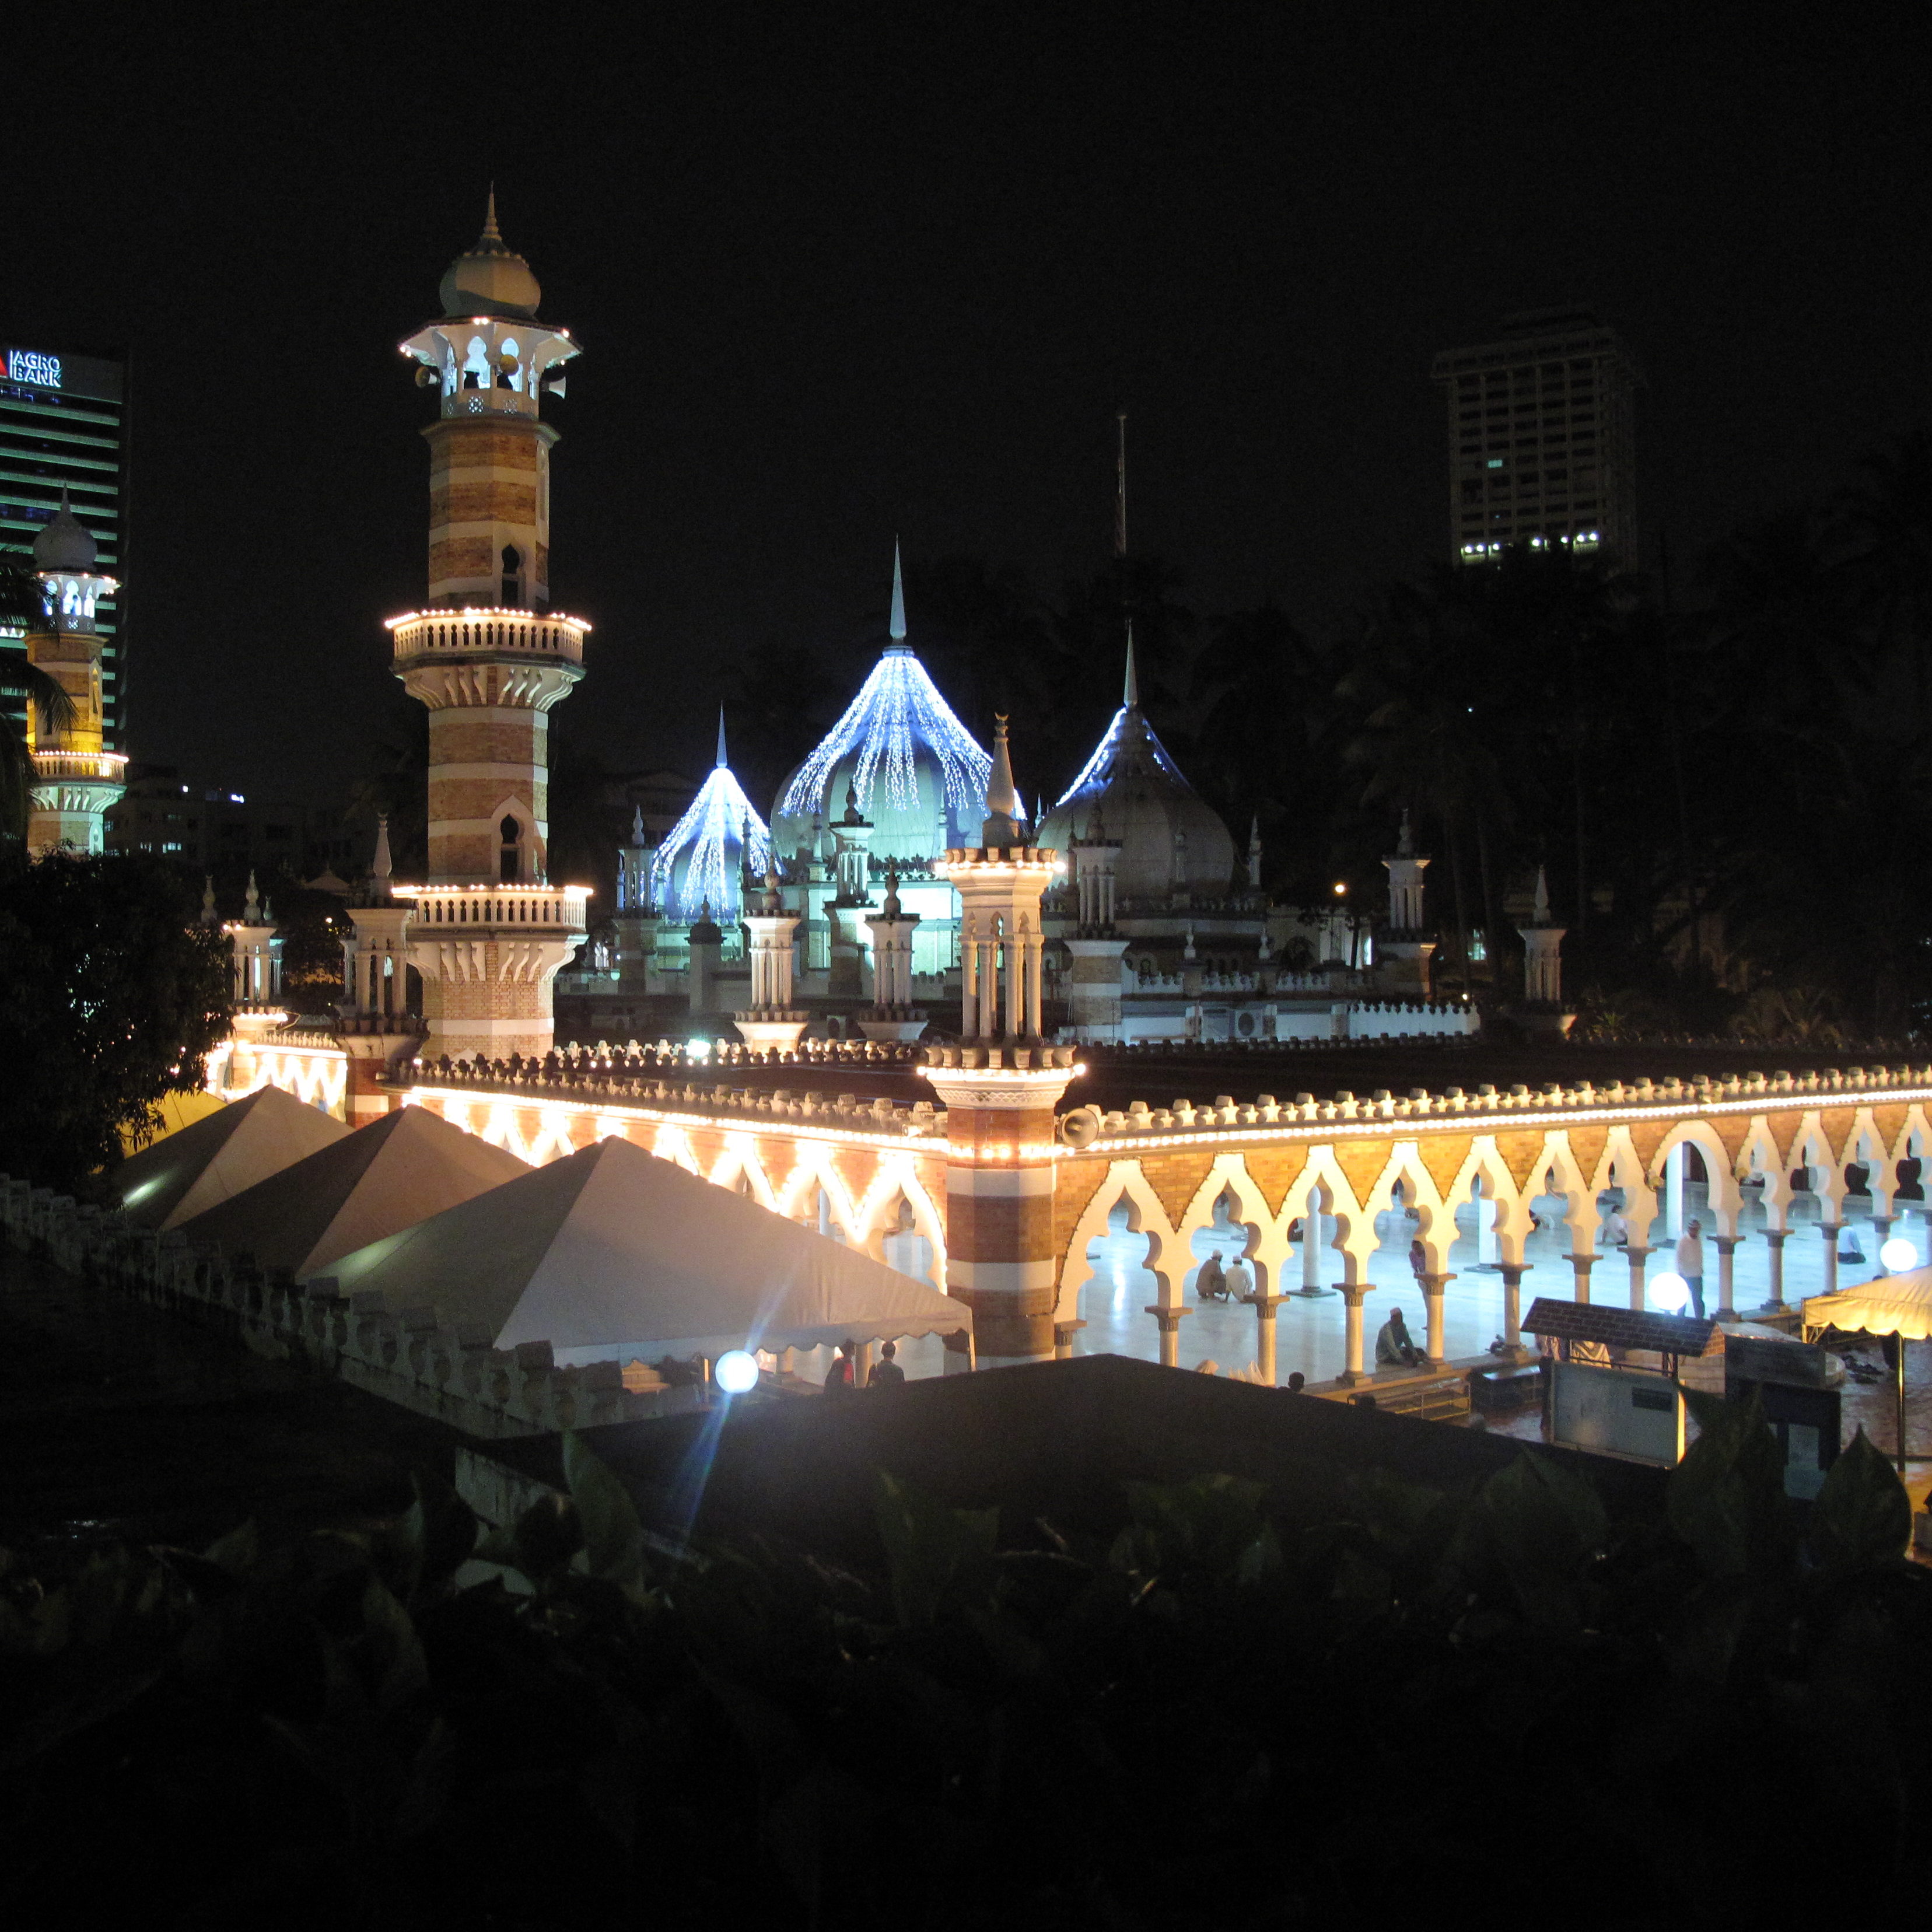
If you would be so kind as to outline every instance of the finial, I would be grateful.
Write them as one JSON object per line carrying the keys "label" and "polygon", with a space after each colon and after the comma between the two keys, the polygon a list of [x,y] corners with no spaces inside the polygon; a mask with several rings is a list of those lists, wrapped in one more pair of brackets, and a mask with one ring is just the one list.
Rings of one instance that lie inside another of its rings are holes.
{"label": "finial", "polygon": [[1414,843],[1410,812],[1406,806],[1402,812],[1396,856],[1400,858],[1409,858],[1414,856]]}
{"label": "finial", "polygon": [[202,899],[201,920],[203,924],[212,926],[219,922],[216,910],[215,896],[211,875],[205,875],[204,891]]}
{"label": "finial", "polygon": [[769,855],[764,878],[761,911],[766,916],[775,916],[782,914],[782,908],[779,890],[779,880],[775,856]]}
{"label": "finial", "polygon": [[728,764],[724,708],[722,703],[719,708],[716,762],[717,767],[724,768]]}
{"label": "finial", "polygon": [[893,643],[902,643],[907,635],[899,540],[896,536],[890,634]]}
{"label": "finial", "polygon": [[889,920],[896,920],[902,916],[902,906],[898,894],[898,875],[896,866],[889,865],[887,868],[887,888],[882,908],[882,916]]}
{"label": "finial", "polygon": [[502,240],[498,226],[494,197],[494,178],[490,183],[487,201],[486,218],[481,238],[482,242],[494,242],[501,246]]}
{"label": "finial", "polygon": [[372,881],[377,890],[386,896],[392,875],[392,865],[388,832],[387,814],[379,814],[371,874]]}
{"label": "finial", "polygon": [[1016,844],[1018,835],[1016,820],[1021,806],[1012,773],[1006,715],[997,713],[995,742],[986,796],[986,818],[982,831],[982,845],[988,848]]}
{"label": "finial", "polygon": [[1535,892],[1533,925],[1545,928],[1552,923],[1550,908],[1545,867],[1539,865]]}
{"label": "finial", "polygon": [[646,847],[650,842],[643,819],[641,803],[634,805],[634,817],[630,842],[633,847]]}
{"label": "finial", "polygon": [[1258,854],[1262,848],[1258,826],[1258,818],[1256,814],[1251,819],[1251,829],[1248,850],[1251,854]]}
{"label": "finial", "polygon": [[842,823],[849,826],[862,824],[864,821],[856,799],[856,775],[848,778]]}
{"label": "finial", "polygon": [[1126,626],[1126,661],[1123,702],[1124,707],[1130,710],[1137,709],[1139,704],[1136,656],[1131,620],[1130,616]]}
{"label": "finial", "polygon": [[1184,959],[1192,960],[1198,957],[1196,947],[1195,928],[1191,921],[1187,926],[1183,956]]}
{"label": "finial", "polygon": [[256,915],[258,908],[258,889],[254,869],[250,868],[244,901],[244,916],[246,922],[252,924],[257,922]]}

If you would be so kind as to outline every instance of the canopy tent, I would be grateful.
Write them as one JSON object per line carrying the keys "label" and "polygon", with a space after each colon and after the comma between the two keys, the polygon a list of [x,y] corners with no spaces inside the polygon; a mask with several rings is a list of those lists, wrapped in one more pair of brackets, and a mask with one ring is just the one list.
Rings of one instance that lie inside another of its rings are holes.
{"label": "canopy tent", "polygon": [[1910,1340],[1924,1340],[1932,1336],[1932,1266],[1901,1271],[1804,1300],[1802,1319],[1808,1330],[1832,1327],[1848,1333],[1864,1332],[1874,1336],[1900,1335]]}
{"label": "canopy tent", "polygon": [[560,1362],[713,1356],[735,1348],[776,1349],[970,1330],[970,1311],[944,1294],[614,1137],[550,1164],[343,1258],[326,1269],[345,1294],[376,1292],[392,1312],[432,1305],[445,1324],[478,1324],[500,1348],[548,1340]]}
{"label": "canopy tent", "polygon": [[274,1087],[266,1087],[152,1144],[124,1162],[109,1176],[109,1184],[129,1222],[158,1230],[174,1228],[349,1133],[346,1126],[322,1112]]}
{"label": "canopy tent", "polygon": [[197,1216],[183,1226],[191,1238],[217,1240],[229,1253],[248,1252],[265,1267],[286,1268],[298,1274],[314,1273],[340,1257],[530,1172],[526,1162],[418,1106],[406,1106],[345,1135]]}
{"label": "canopy tent", "polygon": [[160,1121],[152,1132],[138,1132],[124,1127],[120,1136],[124,1158],[223,1109],[228,1104],[220,1096],[202,1088],[185,1092],[172,1091],[165,1095],[159,1104]]}

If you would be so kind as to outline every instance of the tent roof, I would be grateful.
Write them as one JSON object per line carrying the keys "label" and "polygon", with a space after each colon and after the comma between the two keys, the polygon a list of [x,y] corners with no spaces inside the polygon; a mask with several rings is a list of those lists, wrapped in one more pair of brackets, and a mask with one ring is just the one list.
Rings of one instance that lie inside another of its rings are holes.
{"label": "tent roof", "polygon": [[345,1294],[378,1292],[391,1310],[434,1305],[445,1323],[485,1328],[499,1348],[548,1340],[560,1355],[680,1358],[748,1346],[771,1349],[970,1330],[970,1311],[942,1293],[614,1137],[536,1170],[342,1258],[328,1269]]}
{"label": "tent roof", "polygon": [[115,1169],[110,1183],[128,1221],[155,1230],[173,1228],[349,1132],[346,1127],[329,1115],[276,1088],[266,1087],[150,1145]]}
{"label": "tent roof", "polygon": [[530,1172],[526,1162],[418,1106],[407,1106],[352,1131],[195,1217],[184,1230],[196,1238],[217,1239],[228,1252],[248,1252],[264,1266],[310,1274],[348,1253]]}
{"label": "tent roof", "polygon": [[202,1088],[188,1092],[172,1091],[164,1096],[160,1105],[160,1122],[152,1133],[138,1133],[124,1127],[121,1135],[122,1154],[124,1159],[194,1123],[223,1110],[229,1104],[217,1094]]}
{"label": "tent roof", "polygon": [[1922,1268],[1881,1277],[1826,1294],[1808,1298],[1804,1304],[1804,1322],[1808,1328],[1832,1326],[1846,1332],[1864,1332],[1876,1335],[1901,1334],[1910,1340],[1932,1338],[1932,1268]]}

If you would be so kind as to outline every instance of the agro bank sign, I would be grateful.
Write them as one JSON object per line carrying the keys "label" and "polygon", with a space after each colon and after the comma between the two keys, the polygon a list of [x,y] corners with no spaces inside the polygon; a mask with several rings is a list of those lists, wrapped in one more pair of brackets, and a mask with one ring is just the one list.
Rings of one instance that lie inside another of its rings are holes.
{"label": "agro bank sign", "polygon": [[5,352],[8,380],[46,388],[60,388],[62,384],[62,366],[60,357],[34,350],[9,348]]}

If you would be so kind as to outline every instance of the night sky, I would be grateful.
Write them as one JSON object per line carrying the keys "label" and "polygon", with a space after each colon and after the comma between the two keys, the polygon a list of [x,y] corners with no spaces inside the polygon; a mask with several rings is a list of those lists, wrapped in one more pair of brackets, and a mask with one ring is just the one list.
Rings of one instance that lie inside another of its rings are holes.
{"label": "night sky", "polygon": [[1507,310],[1587,302],[1623,331],[1648,377],[1638,414],[1643,523],[1686,560],[1735,520],[1835,482],[1860,452],[1927,413],[1932,175],[1907,10],[1453,8],[652,8],[634,11],[60,8],[58,54],[10,56],[2,331],[24,346],[130,349],[136,361],[129,750],[251,791],[338,795],[399,706],[380,620],[422,599],[429,410],[394,344],[436,312],[439,276],[476,235],[493,176],[503,232],[584,346],[556,423],[552,584],[559,604],[594,621],[589,678],[559,722],[619,766],[708,764],[710,714],[739,661],[764,645],[842,652],[881,627],[891,544],[1023,563],[1045,590],[1105,563],[1111,536],[1114,411],[1130,412],[1133,545],[1170,559],[1208,612],[1278,598],[1305,624],[1340,622],[1382,580],[1447,549],[1445,454],[1433,352],[1490,336]]}

